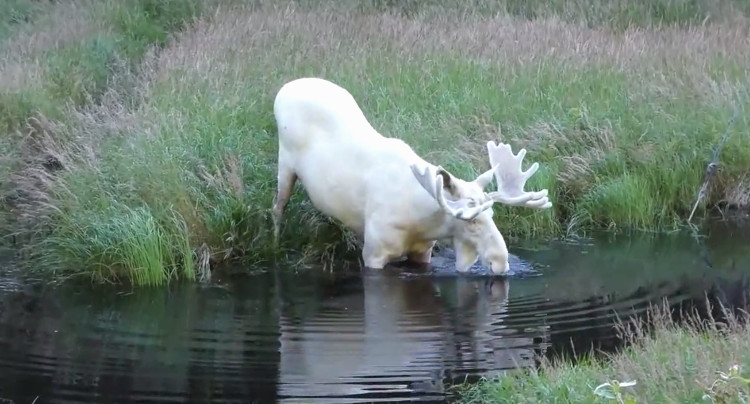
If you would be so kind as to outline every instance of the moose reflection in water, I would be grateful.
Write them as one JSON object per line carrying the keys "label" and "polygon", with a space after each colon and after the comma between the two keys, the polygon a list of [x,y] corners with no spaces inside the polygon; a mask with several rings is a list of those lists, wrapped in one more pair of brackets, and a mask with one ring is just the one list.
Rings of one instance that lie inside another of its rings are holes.
{"label": "moose reflection in water", "polygon": [[506,279],[470,279],[464,278],[437,280],[424,277],[402,279],[393,274],[377,270],[366,270],[361,279],[362,291],[353,291],[326,299],[319,310],[305,319],[282,313],[280,320],[281,359],[279,380],[281,396],[350,396],[362,395],[364,399],[398,393],[444,393],[442,382],[449,374],[484,369],[505,369],[520,366],[533,366],[532,353],[534,337],[545,335],[545,327],[515,335],[502,327],[502,318],[506,316],[510,281]]}

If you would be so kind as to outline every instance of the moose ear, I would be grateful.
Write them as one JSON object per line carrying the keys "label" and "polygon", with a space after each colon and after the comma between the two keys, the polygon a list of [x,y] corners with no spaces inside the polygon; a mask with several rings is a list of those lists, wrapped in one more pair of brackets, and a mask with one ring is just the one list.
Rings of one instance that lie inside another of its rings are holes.
{"label": "moose ear", "polygon": [[455,196],[455,187],[454,176],[449,172],[439,165],[437,168],[437,174],[443,177],[443,185],[444,189],[448,191],[450,194]]}

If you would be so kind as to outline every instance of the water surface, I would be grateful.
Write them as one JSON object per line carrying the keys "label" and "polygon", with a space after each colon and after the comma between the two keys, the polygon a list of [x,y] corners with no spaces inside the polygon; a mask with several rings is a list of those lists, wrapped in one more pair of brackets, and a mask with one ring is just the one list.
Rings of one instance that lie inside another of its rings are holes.
{"label": "water surface", "polygon": [[538,356],[580,352],[591,347],[610,349],[618,344],[613,328],[614,318],[637,314],[666,297],[675,305],[701,305],[706,294],[714,301],[738,305],[745,304],[750,268],[750,227],[715,226],[701,248],[689,235],[602,238],[584,243],[552,243],[541,248],[525,249],[511,242],[511,250],[534,271],[535,276],[503,278],[404,276],[396,270],[322,274],[318,272],[266,271],[250,276],[229,276],[209,286],[181,284],[165,288],[126,290],[112,287],[69,285],[58,287],[19,281],[10,270],[0,284],[0,397],[17,403],[78,402],[360,402],[446,399],[449,384],[480,376],[491,376],[507,368],[536,366]]}

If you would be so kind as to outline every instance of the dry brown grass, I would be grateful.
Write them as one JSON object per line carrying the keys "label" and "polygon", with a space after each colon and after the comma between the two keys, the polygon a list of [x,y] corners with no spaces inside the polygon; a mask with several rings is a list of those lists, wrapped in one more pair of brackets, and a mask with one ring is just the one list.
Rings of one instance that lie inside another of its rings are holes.
{"label": "dry brown grass", "polygon": [[[270,59],[275,62],[301,61],[310,58],[317,60],[346,55],[351,59],[384,52],[404,58],[427,54],[451,55],[492,64],[497,63],[518,69],[543,62],[558,62],[571,67],[593,64],[602,64],[628,74],[658,74],[668,76],[675,71],[705,71],[719,58],[740,61],[750,60],[750,19],[739,16],[729,23],[685,28],[635,28],[616,33],[603,29],[587,28],[555,18],[527,21],[508,16],[488,17],[476,16],[459,18],[455,15],[409,19],[389,14],[364,14],[329,10],[303,11],[290,5],[269,10],[232,9],[226,8],[209,21],[199,24],[193,31],[182,36],[171,50],[162,55],[162,67],[189,65],[199,73],[207,73],[210,68],[228,60],[244,59],[249,63]],[[295,54],[258,55],[274,49],[288,49],[291,44],[295,49]],[[225,67],[238,67],[231,62]]]}
{"label": "dry brown grass", "polygon": [[[659,397],[663,399],[675,395],[683,395],[685,401],[691,396],[697,398],[698,392],[711,385],[717,378],[717,371],[725,372],[734,365],[747,366],[747,359],[744,354],[747,350],[748,339],[750,332],[747,322],[728,310],[721,315],[724,319],[718,322],[713,317],[701,318],[695,313],[691,313],[685,324],[678,324],[673,321],[669,308],[665,306],[661,310],[653,311],[649,322],[656,325],[646,329],[637,323],[633,323],[625,333],[630,344],[635,344],[636,348],[625,354],[611,356],[612,375],[619,380],[634,380],[641,381],[642,386],[634,389],[644,403],[647,397]],[[703,341],[712,341],[709,347],[704,346]],[[748,387],[740,385],[743,391]]]}
{"label": "dry brown grass", "polygon": [[102,158],[104,142],[111,142],[121,135],[145,130],[144,126],[135,113],[126,109],[122,103],[122,95],[111,89],[101,99],[101,103],[78,109],[70,106],[64,109],[69,117],[69,122],[53,121],[40,114],[30,118],[20,132],[24,134],[19,143],[20,150],[15,153],[11,166],[16,168],[8,176],[4,185],[8,191],[5,197],[11,199],[7,207],[14,227],[21,235],[28,231],[37,231],[40,224],[44,227],[54,222],[51,217],[61,212],[60,199],[75,200],[78,196],[60,179],[61,169],[63,173],[83,172],[103,174]]}

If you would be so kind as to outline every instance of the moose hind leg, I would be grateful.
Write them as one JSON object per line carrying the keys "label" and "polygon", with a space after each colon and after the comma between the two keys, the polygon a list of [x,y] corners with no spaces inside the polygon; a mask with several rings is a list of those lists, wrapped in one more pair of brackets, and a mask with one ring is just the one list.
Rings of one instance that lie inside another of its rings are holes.
{"label": "moose hind leg", "polygon": [[282,217],[293,190],[294,185],[298,178],[295,172],[289,167],[280,161],[277,176],[277,192],[273,202],[272,215],[274,230],[274,243],[278,244],[278,239],[279,241]]}
{"label": "moose hind leg", "polygon": [[426,244],[424,249],[410,252],[407,256],[407,260],[408,264],[419,267],[425,269],[429,268],[432,256],[433,247],[437,242],[431,242]]}
{"label": "moose hind leg", "polygon": [[434,241],[420,245],[423,248],[418,248],[410,252],[407,256],[410,262],[422,264],[427,264],[431,262],[432,252],[436,243],[437,242]]}

